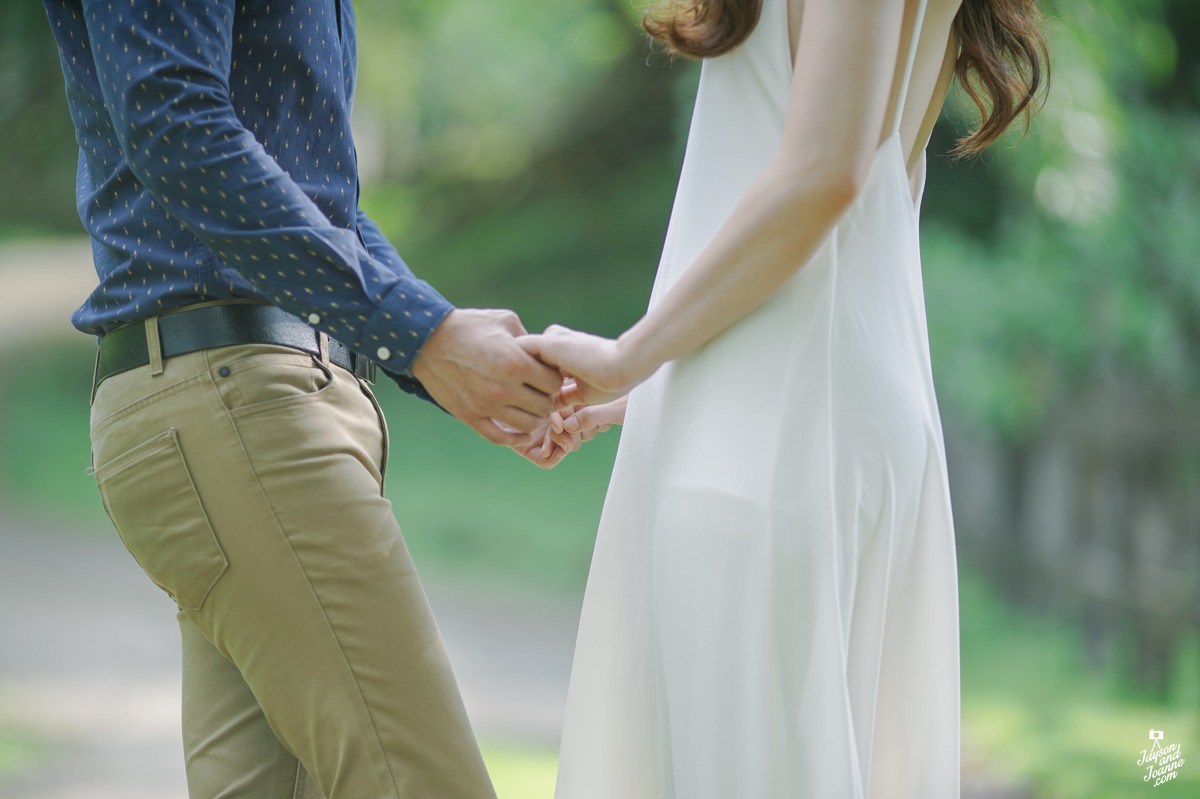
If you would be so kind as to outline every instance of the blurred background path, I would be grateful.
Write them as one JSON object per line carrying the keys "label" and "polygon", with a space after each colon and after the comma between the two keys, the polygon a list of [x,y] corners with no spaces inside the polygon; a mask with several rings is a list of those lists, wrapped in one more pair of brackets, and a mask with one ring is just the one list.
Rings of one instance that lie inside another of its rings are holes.
{"label": "blurred background path", "polygon": [[71,313],[86,297],[87,287],[95,285],[95,274],[88,240],[82,236],[74,238],[0,242],[0,347],[11,349],[45,336],[50,331],[70,335],[68,321]]}

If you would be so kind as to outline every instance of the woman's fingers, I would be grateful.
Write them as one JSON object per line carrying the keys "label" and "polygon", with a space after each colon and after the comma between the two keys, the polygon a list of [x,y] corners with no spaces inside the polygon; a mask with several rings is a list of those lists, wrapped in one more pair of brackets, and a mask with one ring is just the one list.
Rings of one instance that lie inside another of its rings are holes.
{"label": "woman's fingers", "polygon": [[569,452],[574,452],[580,449],[584,440],[582,433],[570,433],[564,432],[551,435],[551,439],[554,445]]}
{"label": "woman's fingers", "polygon": [[542,362],[555,368],[559,367],[556,356],[562,349],[559,343],[552,338],[549,329],[544,334],[528,334],[517,337],[518,344],[528,353]]}
{"label": "woman's fingers", "polygon": [[557,404],[561,406],[587,406],[592,393],[589,386],[578,379],[568,385],[564,383],[564,387],[560,392],[558,397]]}
{"label": "woman's fingers", "polygon": [[576,409],[574,413],[564,418],[562,424],[565,431],[572,432],[602,427],[606,430],[609,425],[623,424],[627,399],[623,397],[617,400],[600,405],[589,406]]}
{"label": "woman's fingers", "polygon": [[565,374],[576,376],[581,384],[588,383],[607,388],[615,388],[620,381],[615,340],[576,331],[553,324],[542,335],[524,336],[517,340],[526,351],[546,364],[555,367]]}

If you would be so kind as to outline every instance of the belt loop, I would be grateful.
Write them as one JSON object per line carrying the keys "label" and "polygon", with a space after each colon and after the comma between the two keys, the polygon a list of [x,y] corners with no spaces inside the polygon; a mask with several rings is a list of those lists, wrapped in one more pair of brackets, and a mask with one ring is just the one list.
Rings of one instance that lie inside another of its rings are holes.
{"label": "belt loop", "polygon": [[328,337],[326,333],[319,330],[317,334],[318,340],[318,346],[320,358],[323,365],[327,367],[329,366],[329,352]]}
{"label": "belt loop", "polygon": [[150,376],[157,376],[163,374],[164,366],[162,348],[157,316],[150,316],[145,322],[146,339],[151,369]]}
{"label": "belt loop", "polygon": [[89,406],[93,405],[94,403],[98,387],[98,381],[100,366],[100,357],[101,351],[98,342],[97,345],[91,394],[89,401]]}

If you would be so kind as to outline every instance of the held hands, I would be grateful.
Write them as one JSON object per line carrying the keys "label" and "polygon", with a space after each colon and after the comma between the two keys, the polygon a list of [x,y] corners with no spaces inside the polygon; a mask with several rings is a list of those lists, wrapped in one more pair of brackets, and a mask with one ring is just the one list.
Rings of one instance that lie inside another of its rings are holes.
{"label": "held hands", "polygon": [[413,366],[413,373],[437,403],[492,443],[509,447],[542,469],[552,468],[601,432],[623,422],[626,392],[653,372],[632,368],[618,342],[552,325],[543,335],[529,336],[515,313],[501,310],[457,309],[449,314],[422,347]]}
{"label": "held hands", "polygon": [[439,405],[491,442],[517,449],[540,446],[562,384],[561,374],[530,355],[518,342],[526,332],[516,314],[502,310],[456,309],[449,314],[426,341],[414,362],[412,372]]}
{"label": "held hands", "polygon": [[565,379],[538,456],[543,459],[539,464],[552,461],[554,466],[563,458],[615,424],[623,424],[629,391],[654,371],[654,366],[637,364],[618,340],[607,339],[554,325],[541,335],[525,336],[519,339],[521,346],[544,362],[561,370]]}
{"label": "held hands", "polygon": [[553,325],[540,335],[528,335],[520,338],[519,343],[528,352],[544,363],[559,369],[565,377],[571,378],[559,393],[558,405],[595,405],[607,403],[624,396],[635,386],[647,378],[655,369],[634,362],[632,355],[623,347],[620,339],[615,340],[576,331],[557,325]]}

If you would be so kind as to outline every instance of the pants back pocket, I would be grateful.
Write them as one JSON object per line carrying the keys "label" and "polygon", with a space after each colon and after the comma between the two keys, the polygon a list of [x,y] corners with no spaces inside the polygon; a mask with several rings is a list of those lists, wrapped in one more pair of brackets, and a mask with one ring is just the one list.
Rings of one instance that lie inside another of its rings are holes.
{"label": "pants back pocket", "polygon": [[95,475],[105,509],[126,547],[151,580],[170,595],[183,610],[198,610],[229,564],[206,514],[183,456],[176,429],[172,428],[138,445],[97,468]]}

